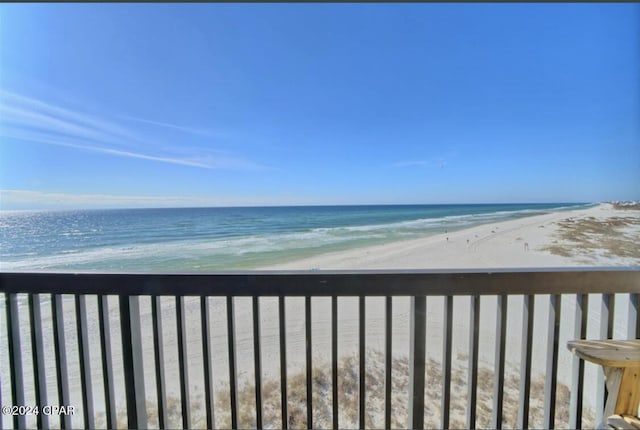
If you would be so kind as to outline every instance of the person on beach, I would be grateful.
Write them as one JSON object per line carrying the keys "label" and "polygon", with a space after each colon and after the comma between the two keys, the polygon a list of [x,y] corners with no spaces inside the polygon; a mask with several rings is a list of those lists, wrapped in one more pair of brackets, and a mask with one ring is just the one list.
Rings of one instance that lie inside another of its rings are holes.
{"label": "person on beach", "polygon": [[529,245],[526,241],[524,244],[524,249],[525,251],[529,251]]}

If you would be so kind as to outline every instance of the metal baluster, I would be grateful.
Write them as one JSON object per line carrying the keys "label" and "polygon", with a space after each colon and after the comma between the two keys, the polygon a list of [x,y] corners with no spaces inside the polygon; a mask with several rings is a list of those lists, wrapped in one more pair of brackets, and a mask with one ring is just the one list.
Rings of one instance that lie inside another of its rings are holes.
{"label": "metal baluster", "polygon": [[237,413],[238,413],[237,402],[237,366],[235,344],[235,315],[234,300],[233,296],[227,296],[227,319],[228,341],[229,365],[230,393],[231,421],[231,427],[234,429],[238,428]]}
{"label": "metal baluster", "polygon": [[365,340],[366,330],[365,331],[366,325],[365,323],[366,319],[366,309],[365,296],[360,296],[359,299],[359,427],[364,430],[365,426],[365,417],[366,409],[365,405],[366,395],[366,373],[365,366],[366,344]]}
{"label": "metal baluster", "polygon": [[445,296],[444,311],[443,344],[443,358],[442,381],[441,423],[441,429],[448,429],[449,425],[450,411],[449,412],[450,402],[451,384],[452,334],[453,296]]}
{"label": "metal baluster", "polygon": [[545,386],[545,392],[544,415],[543,427],[547,429],[553,429],[555,424],[555,409],[556,397],[557,369],[561,307],[561,295],[551,295],[550,300],[548,328],[547,347],[547,362]]}
{"label": "metal baluster", "polygon": [[[48,404],[47,397],[44,351],[43,342],[43,334],[40,295],[36,293],[29,295],[32,355],[35,395],[37,404],[40,408]],[[38,413],[37,418],[37,428],[49,429],[49,417],[43,413]]]}
{"label": "metal baluster", "polygon": [[331,310],[332,332],[331,336],[332,348],[332,419],[333,429],[339,429],[339,415],[338,392],[338,316],[337,297],[332,295]]}
{"label": "metal baluster", "polygon": [[521,372],[519,389],[520,393],[518,413],[517,427],[521,429],[527,429],[529,425],[529,411],[530,393],[531,371],[532,348],[533,340],[533,325],[535,298],[532,294],[523,296],[523,306],[521,346],[521,361],[520,370]]}
{"label": "metal baluster", "polygon": [[307,412],[307,428],[309,429],[313,428],[313,410],[312,387],[312,329],[311,324],[312,320],[311,309],[311,300],[310,296],[305,296],[305,343],[306,365],[306,396],[307,406],[306,404]]}
{"label": "metal baluster", "polygon": [[471,314],[470,316],[469,349],[468,393],[467,429],[476,429],[476,414],[477,392],[478,367],[479,345],[479,327],[480,305],[480,296],[474,295],[470,297],[471,302],[470,307]]}
{"label": "metal baluster", "polygon": [[[9,336],[9,361],[11,372],[11,390],[13,405],[18,406],[25,405],[25,398],[24,394],[25,390],[23,375],[20,332],[18,298],[16,293],[10,293],[6,302],[6,311],[7,329]],[[13,416],[14,428],[26,428],[26,416],[17,414]]]}
{"label": "metal baluster", "polygon": [[205,296],[201,296],[200,300],[201,306],[201,328],[203,355],[204,380],[205,388],[205,398],[207,418],[207,429],[215,429],[215,419],[213,391],[214,384],[213,380],[213,376],[211,368],[211,364],[213,360],[210,339],[210,312],[208,304],[208,298]]}
{"label": "metal baluster", "polygon": [[497,297],[496,337],[495,353],[494,380],[494,402],[491,427],[497,429],[502,429],[503,409],[503,395],[505,359],[506,329],[507,305],[507,296],[503,294]]}
{"label": "metal baluster", "polygon": [[168,420],[166,404],[166,383],[164,359],[163,337],[162,318],[162,301],[160,296],[155,296],[151,298],[152,310],[152,319],[154,343],[156,390],[158,414],[158,424],[160,429],[168,427]]}
{"label": "metal baluster", "polygon": [[392,385],[392,366],[393,362],[392,351],[392,299],[390,296],[386,296],[385,301],[385,324],[386,322],[385,330],[385,423],[384,427],[387,429],[391,429]]}
{"label": "metal baluster", "polygon": [[88,327],[86,307],[86,295],[75,295],[76,323],[80,373],[80,378],[83,402],[83,414],[84,424],[86,428],[95,428],[94,415],[93,395],[90,362],[91,364],[90,351],[90,347],[88,337]]}
{"label": "metal baluster", "polygon": [[144,378],[144,369],[142,357],[142,341],[140,321],[139,298],[136,296],[120,295],[119,299],[124,375],[126,393],[128,428],[147,428],[147,423]]}
{"label": "metal baluster", "polygon": [[285,297],[280,295],[279,300],[279,330],[280,352],[280,362],[281,396],[281,406],[282,428],[287,430],[288,426],[288,411],[287,388],[287,367],[286,344],[286,316]]}
{"label": "metal baluster", "polygon": [[190,407],[189,384],[189,376],[188,371],[189,367],[188,360],[185,315],[185,296],[175,296],[176,314],[176,318],[178,342],[178,360],[180,372],[179,378],[180,380],[181,407],[182,423],[184,429],[191,429],[191,414]]}
{"label": "metal baluster", "polygon": [[103,383],[105,403],[106,419],[107,428],[115,428],[117,424],[113,370],[109,313],[108,296],[98,295],[98,305],[100,340],[102,355],[101,359],[102,363]]}
{"label": "metal baluster", "polygon": [[260,325],[260,311],[259,298],[255,295],[252,299],[253,303],[253,324],[254,356],[255,390],[256,414],[256,425],[259,430],[263,427],[262,418],[263,413],[262,398],[262,382],[261,359]]}
{"label": "metal baluster", "polygon": [[426,296],[411,297],[410,324],[410,348],[409,379],[410,383],[408,415],[410,429],[419,429],[424,428],[425,361],[426,347]]}
{"label": "metal baluster", "polygon": [[[69,386],[68,372],[66,354],[66,347],[64,321],[63,299],[62,295],[54,294],[51,301],[53,326],[54,332],[54,345],[56,361],[57,388],[58,398],[58,402],[62,405],[70,405]],[[71,418],[70,414],[60,414],[60,421],[61,429],[71,429]]]}

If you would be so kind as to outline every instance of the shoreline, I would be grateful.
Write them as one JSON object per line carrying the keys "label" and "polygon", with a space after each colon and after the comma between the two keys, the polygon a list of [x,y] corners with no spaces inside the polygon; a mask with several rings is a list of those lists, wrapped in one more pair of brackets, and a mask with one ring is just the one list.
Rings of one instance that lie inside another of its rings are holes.
{"label": "shoreline", "polygon": [[[589,220],[604,221],[611,218],[632,217],[639,222],[627,229],[634,238],[640,238],[640,210],[627,210],[615,209],[611,204],[602,203],[590,208],[558,211],[511,220],[488,223],[469,228],[412,239],[393,241],[380,245],[366,246],[343,251],[330,252],[320,255],[262,267],[257,270],[325,270],[348,269],[449,269],[462,268],[466,269],[546,267],[599,266],[617,265],[629,266],[640,265],[640,251],[635,255],[624,257],[608,256],[594,247],[593,255],[563,255],[552,247],[567,246],[558,236],[562,233],[563,223]],[[615,233],[611,228],[607,233]]]}

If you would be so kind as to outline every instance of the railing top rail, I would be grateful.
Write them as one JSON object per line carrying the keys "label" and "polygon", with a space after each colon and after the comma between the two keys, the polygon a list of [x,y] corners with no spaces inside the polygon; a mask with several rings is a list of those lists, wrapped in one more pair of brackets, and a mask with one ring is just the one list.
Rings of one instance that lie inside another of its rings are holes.
{"label": "railing top rail", "polygon": [[0,292],[15,293],[50,293],[61,294],[138,295],[279,296],[413,296],[525,294],[640,293],[640,267],[609,268],[507,269],[445,270],[276,271],[215,272],[211,273],[150,273],[22,272],[0,273]]}

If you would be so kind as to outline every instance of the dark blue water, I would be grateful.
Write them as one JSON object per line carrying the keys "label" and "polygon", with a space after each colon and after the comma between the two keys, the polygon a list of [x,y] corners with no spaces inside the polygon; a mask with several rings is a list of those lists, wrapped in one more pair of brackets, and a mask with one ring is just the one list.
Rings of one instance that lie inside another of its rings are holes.
{"label": "dark blue water", "polygon": [[282,262],[327,252],[423,236],[470,227],[481,224],[540,214],[553,210],[581,207],[587,204],[485,204],[477,205],[323,206],[287,207],[196,208],[15,212],[0,212],[0,270],[52,270],[59,269],[131,271],[198,271],[244,269]]}

